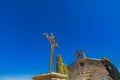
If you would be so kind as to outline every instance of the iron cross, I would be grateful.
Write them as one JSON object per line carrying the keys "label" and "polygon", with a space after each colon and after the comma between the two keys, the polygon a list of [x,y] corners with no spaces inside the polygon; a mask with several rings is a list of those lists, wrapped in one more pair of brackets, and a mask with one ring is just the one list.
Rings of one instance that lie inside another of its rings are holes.
{"label": "iron cross", "polygon": [[49,40],[50,44],[50,57],[49,68],[49,72],[52,72],[53,71],[53,67],[54,57],[54,47],[58,47],[58,44],[55,42],[53,33],[52,32],[50,36],[46,33],[44,33],[45,37]]}

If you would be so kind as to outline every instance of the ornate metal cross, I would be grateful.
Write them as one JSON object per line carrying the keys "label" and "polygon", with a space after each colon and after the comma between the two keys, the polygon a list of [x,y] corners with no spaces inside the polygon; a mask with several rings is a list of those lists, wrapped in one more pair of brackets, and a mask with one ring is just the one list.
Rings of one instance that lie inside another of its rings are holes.
{"label": "ornate metal cross", "polygon": [[44,33],[45,37],[49,40],[50,44],[50,59],[49,68],[49,72],[52,72],[53,71],[53,67],[54,57],[54,47],[58,47],[58,44],[55,42],[53,33],[52,32],[50,36],[46,33]]}

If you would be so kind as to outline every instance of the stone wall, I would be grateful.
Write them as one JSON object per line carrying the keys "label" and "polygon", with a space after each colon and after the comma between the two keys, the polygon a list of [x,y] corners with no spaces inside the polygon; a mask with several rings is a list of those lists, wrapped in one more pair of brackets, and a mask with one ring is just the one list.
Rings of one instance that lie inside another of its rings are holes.
{"label": "stone wall", "polygon": [[101,60],[96,59],[84,58],[80,58],[82,59],[77,59],[75,62],[68,66],[70,80],[112,80],[112,79],[104,66],[101,61]]}

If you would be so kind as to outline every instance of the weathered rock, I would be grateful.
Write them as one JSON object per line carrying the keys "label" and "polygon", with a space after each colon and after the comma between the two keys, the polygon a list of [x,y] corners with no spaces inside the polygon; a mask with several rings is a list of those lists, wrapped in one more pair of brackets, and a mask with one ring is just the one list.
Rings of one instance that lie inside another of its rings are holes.
{"label": "weathered rock", "polygon": [[[84,51],[77,51],[76,56],[76,61],[74,62],[70,65],[68,67],[70,80],[113,80],[110,75],[108,71],[107,72],[106,68],[101,61],[101,59],[98,59],[86,58],[84,53],[82,52]],[[81,57],[79,56],[82,55]]]}

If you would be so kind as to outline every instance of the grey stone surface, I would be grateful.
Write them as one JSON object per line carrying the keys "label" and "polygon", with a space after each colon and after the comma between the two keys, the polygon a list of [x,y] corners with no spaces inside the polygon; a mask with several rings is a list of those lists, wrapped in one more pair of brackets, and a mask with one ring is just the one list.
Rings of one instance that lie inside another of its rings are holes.
{"label": "grey stone surface", "polygon": [[70,80],[113,80],[102,63],[100,59],[85,58],[81,58],[83,57],[79,58],[76,58],[76,61],[74,62],[70,65],[68,67]]}

